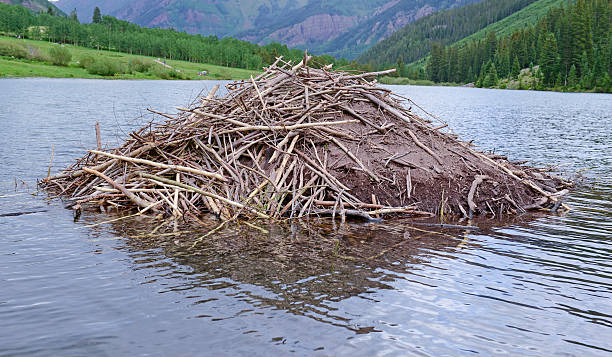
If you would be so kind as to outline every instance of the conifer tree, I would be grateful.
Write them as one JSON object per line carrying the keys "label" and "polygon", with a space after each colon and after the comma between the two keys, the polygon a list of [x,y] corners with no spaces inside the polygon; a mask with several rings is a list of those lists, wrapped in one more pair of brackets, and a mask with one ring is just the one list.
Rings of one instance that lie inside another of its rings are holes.
{"label": "conifer tree", "polygon": [[514,59],[512,65],[512,76],[517,79],[520,73],[520,65],[518,59],[518,58],[515,54]]}
{"label": "conifer tree", "polygon": [[495,32],[491,31],[487,36],[485,44],[485,60],[492,60],[494,59],[497,48],[497,38],[495,34]]}
{"label": "conifer tree", "polygon": [[70,13],[70,14],[69,18],[74,21],[78,22],[78,18],[76,8],[74,8]]}
{"label": "conifer tree", "polygon": [[96,6],[93,13],[92,22],[98,24],[102,23],[101,11],[100,11],[99,7]]}
{"label": "conifer tree", "polygon": [[569,71],[569,73],[567,79],[567,86],[571,88],[573,88],[577,85],[578,81],[577,74],[576,66],[574,65],[572,65]]}
{"label": "conifer tree", "polygon": [[548,33],[545,37],[543,41],[541,52],[540,68],[542,72],[543,76],[543,85],[553,85],[557,75],[558,71],[558,49],[556,39],[552,33]]}
{"label": "conifer tree", "polygon": [[494,63],[491,63],[486,73],[483,81],[482,86],[487,88],[496,86],[499,80],[497,74],[497,70]]}

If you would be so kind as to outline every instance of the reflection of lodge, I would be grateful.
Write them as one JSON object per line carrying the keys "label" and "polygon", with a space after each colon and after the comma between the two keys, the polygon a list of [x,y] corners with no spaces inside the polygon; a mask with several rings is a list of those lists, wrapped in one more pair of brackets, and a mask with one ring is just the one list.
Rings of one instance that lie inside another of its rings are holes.
{"label": "reflection of lodge", "polygon": [[[220,289],[234,286],[258,307],[267,306],[341,326],[363,333],[372,332],[372,327],[357,327],[349,323],[347,317],[331,315],[329,305],[362,294],[384,289],[393,289],[392,284],[401,274],[420,269],[419,265],[427,261],[426,255],[446,254],[472,244],[467,241],[467,231],[454,229],[441,230],[424,225],[409,225],[399,222],[386,222],[382,224],[353,224],[333,225],[327,220],[261,227],[242,225],[227,226],[206,237],[207,231],[193,231],[193,227],[177,227],[172,223],[160,220],[161,225],[147,225],[121,220],[113,223],[114,233],[128,238],[125,241],[128,249],[139,252],[138,256],[149,264],[155,265],[154,261],[170,258],[179,265],[190,267],[188,282],[181,284],[181,291],[195,288]],[[264,287],[265,291],[246,288],[242,284]],[[217,222],[211,219],[207,224],[214,228]],[[158,255],[161,246],[164,258]],[[150,254],[149,259],[144,259],[143,254]]]}

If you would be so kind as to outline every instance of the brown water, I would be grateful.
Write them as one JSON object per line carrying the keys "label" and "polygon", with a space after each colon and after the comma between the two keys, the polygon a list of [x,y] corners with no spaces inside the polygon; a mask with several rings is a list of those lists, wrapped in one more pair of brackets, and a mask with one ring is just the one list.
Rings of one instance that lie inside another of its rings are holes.
{"label": "brown water", "polygon": [[[450,123],[454,131],[486,148],[540,165],[568,163],[563,169],[570,175],[580,170],[586,178],[567,201],[574,209],[566,215],[475,222],[480,231],[446,230],[428,234],[430,228],[400,219],[373,224],[315,221],[273,226],[258,223],[265,232],[243,225],[230,227],[200,240],[207,230],[158,237],[141,237],[162,223],[136,217],[89,227],[117,216],[88,213],[77,222],[59,200],[46,200],[46,194],[33,195],[36,178],[46,176],[52,145],[56,145],[52,171],[57,171],[95,145],[94,122],[100,121],[104,142],[115,144],[130,130],[150,119],[143,109],[148,106],[169,112],[173,105],[186,105],[208,82],[119,81],[31,79],[0,80],[0,323],[0,356],[211,355],[384,355],[455,356],[459,355],[584,356],[610,355],[612,346],[612,96],[452,88],[395,86],[391,87]],[[157,234],[175,232],[174,222],[158,228]],[[193,231],[177,222],[176,229]]]}

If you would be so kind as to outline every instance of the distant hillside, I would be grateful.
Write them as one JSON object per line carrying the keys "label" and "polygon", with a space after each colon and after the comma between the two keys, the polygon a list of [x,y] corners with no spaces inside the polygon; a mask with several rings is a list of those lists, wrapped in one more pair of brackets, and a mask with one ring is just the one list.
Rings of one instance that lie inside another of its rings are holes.
{"label": "distant hillside", "polygon": [[464,38],[457,42],[458,45],[462,45],[473,40],[477,41],[485,38],[491,32],[495,32],[496,36],[501,37],[509,35],[516,30],[533,23],[546,16],[549,10],[553,7],[557,7],[563,4],[575,2],[575,0],[539,0],[508,16],[490,25],[471,35]]}
{"label": "distant hillside", "polygon": [[485,0],[481,2],[470,4],[463,7],[438,12],[414,22],[408,25],[374,46],[358,58],[358,62],[365,63],[371,62],[377,65],[396,63],[400,58],[407,63],[415,61],[428,55],[434,42],[439,42],[451,44],[488,26],[518,11],[535,2],[537,0]]}
{"label": "distant hillside", "polygon": [[68,12],[76,8],[81,21],[91,22],[93,10],[97,5],[103,13],[147,27],[171,28],[189,33],[225,37],[229,36],[260,44],[276,42],[299,48],[308,48],[311,52],[321,54],[325,53],[354,58],[371,46],[407,24],[440,9],[458,6],[478,0],[372,0],[366,1],[336,0],[170,0],[58,0],[58,6]]}
{"label": "distant hillside", "polygon": [[344,57],[350,59],[355,59],[368,49],[408,24],[443,9],[453,8],[463,6],[466,4],[481,0],[447,0],[443,1],[437,0],[422,1],[406,0],[397,0],[387,4],[371,17],[346,31],[337,37],[318,46],[313,47],[312,51],[320,53],[325,53],[337,57]]}
{"label": "distant hillside", "polygon": [[1,3],[16,5],[21,5],[35,11],[47,11],[50,5],[56,13],[61,15],[65,15],[65,13],[52,3],[46,0],[0,0],[0,4]]}
{"label": "distant hillside", "polygon": [[[453,82],[458,83],[475,82],[476,87],[491,87],[525,89],[612,92],[612,0],[577,0],[576,2],[564,3],[552,7],[536,21],[524,26],[515,26],[513,32],[504,31],[505,35],[498,37],[494,31],[488,32],[485,38],[451,46],[445,46],[435,43],[427,62],[426,72],[427,78],[435,82]],[[518,24],[514,21],[506,21],[507,25]],[[543,4],[549,0],[540,0]]]}

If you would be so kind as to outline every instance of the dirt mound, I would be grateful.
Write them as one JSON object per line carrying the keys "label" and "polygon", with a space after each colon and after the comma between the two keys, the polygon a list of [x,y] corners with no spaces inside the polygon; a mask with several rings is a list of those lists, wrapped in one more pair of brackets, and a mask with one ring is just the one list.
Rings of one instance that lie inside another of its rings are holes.
{"label": "dirt mound", "polygon": [[307,67],[304,61],[294,66],[280,59],[257,78],[228,85],[228,93],[220,99],[214,96],[216,89],[190,108],[185,108],[175,117],[160,113],[168,118],[163,124],[145,126],[132,134],[121,147],[106,151],[92,150],[64,172],[42,180],[43,185],[64,197],[70,197],[76,206],[87,205],[104,208],[154,210],[170,215],[196,217],[209,211],[226,220],[240,216],[268,218],[299,217],[311,215],[357,216],[373,220],[385,214],[430,215],[516,214],[531,209],[563,207],[560,200],[570,183],[546,174],[544,170],[511,163],[503,157],[478,152],[452,134],[442,132],[428,120],[422,119],[402,105],[402,98],[368,80],[382,73],[351,74]]}

